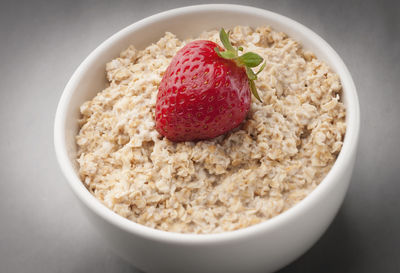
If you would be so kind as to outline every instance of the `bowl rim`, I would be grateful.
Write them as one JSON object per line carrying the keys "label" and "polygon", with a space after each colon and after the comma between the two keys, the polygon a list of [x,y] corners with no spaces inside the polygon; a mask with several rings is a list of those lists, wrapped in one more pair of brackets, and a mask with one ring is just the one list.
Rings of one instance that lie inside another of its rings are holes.
{"label": "bowl rim", "polygon": [[[62,171],[73,191],[86,206],[105,221],[129,233],[148,239],[179,244],[211,244],[243,239],[247,237],[278,229],[292,219],[295,215],[300,214],[317,203],[324,195],[328,194],[329,189],[335,181],[334,177],[345,169],[347,165],[351,164],[352,156],[356,151],[358,141],[360,122],[360,114],[358,98],[355,85],[349,72],[343,61],[331,46],[317,34],[303,25],[287,17],[268,10],[248,6],[229,4],[203,4],[176,8],[152,15],[136,22],[126,27],[114,34],[99,45],[96,49],[91,52],[75,71],[64,89],[57,108],[54,124],[54,143],[57,160]],[[326,176],[316,188],[302,200],[286,211],[266,221],[238,230],[207,234],[193,234],[169,232],[148,227],[129,220],[115,213],[100,202],[87,190],[75,172],[72,163],[69,159],[67,151],[65,126],[67,118],[67,108],[72,97],[74,89],[77,87],[80,75],[95,61],[97,55],[109,46],[126,35],[149,24],[187,13],[203,12],[209,10],[221,10],[242,11],[259,15],[289,26],[296,32],[301,32],[306,35],[328,55],[329,55],[339,70],[340,78],[343,86],[346,86],[346,123],[347,127],[342,149],[334,164]]]}

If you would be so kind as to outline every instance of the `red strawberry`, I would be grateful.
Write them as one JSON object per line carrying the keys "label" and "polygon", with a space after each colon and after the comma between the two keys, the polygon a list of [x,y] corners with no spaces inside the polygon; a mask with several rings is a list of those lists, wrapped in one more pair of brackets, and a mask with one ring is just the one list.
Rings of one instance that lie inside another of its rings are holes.
{"label": "red strawberry", "polygon": [[[222,42],[225,47],[225,51],[214,42],[203,40],[194,41],[189,43],[176,53],[166,71],[160,84],[157,97],[155,117],[157,131],[172,141],[189,141],[213,138],[223,134],[232,129],[236,128],[244,119],[250,107],[251,96],[250,91],[259,99],[253,80],[257,75],[249,68],[259,65],[263,59],[256,54],[250,52],[239,56],[237,52],[243,48],[234,49],[229,41],[228,34],[221,28],[220,37]],[[265,62],[259,72],[264,68]]]}

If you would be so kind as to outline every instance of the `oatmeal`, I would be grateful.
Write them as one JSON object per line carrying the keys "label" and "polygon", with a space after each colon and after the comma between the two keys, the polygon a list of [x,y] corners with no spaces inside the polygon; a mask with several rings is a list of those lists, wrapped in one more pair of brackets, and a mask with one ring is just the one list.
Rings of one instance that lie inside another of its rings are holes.
{"label": "oatmeal", "polygon": [[[310,52],[303,50],[300,44],[284,34],[267,27],[234,27],[230,36],[233,44],[244,48],[245,52],[252,51],[263,57],[267,65],[259,75],[256,84],[262,103],[253,98],[248,116],[239,127],[224,135],[207,141],[173,143],[156,132],[154,117],[158,86],[174,54],[190,40],[182,41],[168,31],[158,42],[142,50],[138,50],[131,46],[106,65],[106,70],[109,86],[81,106],[80,132],[77,136],[79,172],[81,179],[93,195],[113,211],[137,223],[161,230],[186,233],[214,233],[239,229],[262,222],[283,212],[304,198],[321,182],[332,166],[341,148],[346,128],[345,121],[345,108],[342,102],[340,78],[326,64],[319,60]],[[219,43],[218,30],[202,33],[197,39],[206,39]]]}

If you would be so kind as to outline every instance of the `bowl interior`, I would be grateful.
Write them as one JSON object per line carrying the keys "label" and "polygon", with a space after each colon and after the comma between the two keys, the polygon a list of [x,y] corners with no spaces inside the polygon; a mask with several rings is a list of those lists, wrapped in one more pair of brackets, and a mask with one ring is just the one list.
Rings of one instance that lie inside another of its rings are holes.
{"label": "bowl interior", "polygon": [[[264,10],[248,7],[232,5],[201,5],[173,10],[149,17],[122,30],[105,41],[88,56],[75,72],[65,89],[57,111],[55,129],[55,144],[59,160],[65,174],[69,173],[68,179],[70,183],[75,183],[79,180],[77,172],[75,137],[78,131],[79,108],[82,103],[91,99],[106,86],[105,73],[105,67],[106,63],[118,56],[120,52],[132,44],[138,49],[142,49],[161,38],[166,31],[172,32],[182,39],[190,37],[195,37],[203,31],[222,28],[230,28],[237,25],[257,26],[268,25],[277,30],[284,32],[302,44],[304,48],[308,49],[315,53],[318,58],[326,62],[341,77],[344,93],[344,100],[347,111],[347,130],[343,150],[350,145],[345,143],[357,138],[358,102],[355,88],[350,75],[341,59],[329,45],[318,36],[307,28],[296,22],[283,16]],[[86,190],[81,182],[81,189]]]}

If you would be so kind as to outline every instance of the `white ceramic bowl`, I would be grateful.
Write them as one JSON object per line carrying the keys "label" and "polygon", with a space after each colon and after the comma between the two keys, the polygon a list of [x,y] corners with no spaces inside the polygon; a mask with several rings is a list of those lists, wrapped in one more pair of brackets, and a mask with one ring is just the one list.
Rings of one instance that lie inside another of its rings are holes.
{"label": "white ceramic bowl", "polygon": [[[77,69],[66,86],[57,109],[54,132],[55,148],[60,166],[71,187],[78,198],[89,219],[115,252],[137,267],[147,272],[268,272],[274,271],[290,263],[312,246],[328,227],[340,207],[348,187],[356,155],[360,121],[358,100],[355,87],[350,74],[344,63],[334,50],[320,37],[304,26],[288,18],[265,10],[244,6],[219,4],[186,7],[168,11],[146,18],[123,29],[105,41],[88,56]],[[116,56],[131,43],[140,49],[159,39],[168,30],[183,39],[206,30],[232,27],[238,25],[247,25],[252,26],[269,25],[301,42],[304,47],[312,51],[339,74],[343,87],[345,104],[347,111],[347,129],[342,150],[330,172],[318,187],[302,201],[287,211],[263,223],[232,232],[204,235],[171,233],[152,229],[132,222],[116,214],[104,206],[88,192],[78,177],[75,157],[76,151],[75,137],[78,131],[79,106],[105,87],[105,64]]]}

